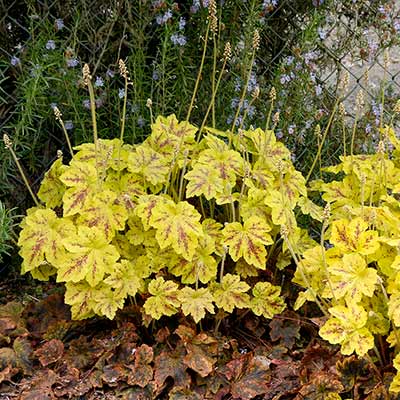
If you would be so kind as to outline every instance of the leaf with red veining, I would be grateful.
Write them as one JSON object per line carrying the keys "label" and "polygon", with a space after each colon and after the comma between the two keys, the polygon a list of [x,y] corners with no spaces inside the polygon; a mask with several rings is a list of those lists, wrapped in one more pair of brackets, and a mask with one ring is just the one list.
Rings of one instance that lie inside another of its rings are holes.
{"label": "leaf with red veining", "polygon": [[229,253],[233,260],[238,261],[242,256],[246,261],[246,262],[260,269],[265,269],[266,255],[266,251],[265,246],[269,245],[274,242],[268,232],[272,229],[267,222],[262,218],[257,216],[252,216],[242,224],[238,222],[234,222],[226,224],[223,231],[225,243],[229,248]]}
{"label": "leaf with red veining", "polygon": [[144,344],[137,348],[135,355],[135,363],[133,368],[129,366],[133,373],[129,374],[127,382],[131,385],[137,385],[143,388],[153,379],[153,368],[149,365],[153,360],[153,349],[149,345]]}
{"label": "leaf with red veining", "polygon": [[233,397],[238,397],[244,400],[250,400],[256,396],[264,394],[268,392],[268,382],[270,378],[270,370],[269,368],[270,362],[267,357],[260,355],[253,356],[251,353],[243,357],[243,360],[234,360],[227,364],[228,369],[229,372],[225,374],[229,380],[233,380],[230,387],[230,391]]}
{"label": "leaf with red veining", "polygon": [[85,162],[73,161],[63,174],[59,178],[68,188],[63,196],[63,216],[69,216],[74,215],[82,210],[86,206],[88,201],[95,190],[98,177],[98,172],[94,166]]}
{"label": "leaf with red veining", "polygon": [[275,317],[269,324],[270,328],[270,337],[273,342],[279,340],[283,345],[291,350],[295,343],[296,339],[300,339],[300,321],[297,314],[288,312],[279,317]]}
{"label": "leaf with red veining", "polygon": [[55,362],[59,361],[63,355],[64,351],[64,346],[63,342],[57,339],[52,339],[44,344],[38,349],[35,351],[35,355],[38,357],[41,364],[44,367]]}
{"label": "leaf with red veining", "polygon": [[174,381],[174,386],[178,387],[189,388],[191,383],[191,378],[187,371],[187,366],[183,362],[183,358],[186,353],[183,348],[179,348],[173,351],[162,351],[155,359],[155,365],[154,380],[157,386],[158,390],[163,387],[166,379],[170,376]]}
{"label": "leaf with red veining", "polygon": [[186,260],[191,260],[195,254],[199,239],[203,234],[202,228],[200,223],[201,215],[194,206],[185,201],[176,202],[170,200],[163,204],[158,203],[154,208],[150,222],[151,226],[156,229],[156,238],[161,250],[171,245],[176,253],[183,256]]}

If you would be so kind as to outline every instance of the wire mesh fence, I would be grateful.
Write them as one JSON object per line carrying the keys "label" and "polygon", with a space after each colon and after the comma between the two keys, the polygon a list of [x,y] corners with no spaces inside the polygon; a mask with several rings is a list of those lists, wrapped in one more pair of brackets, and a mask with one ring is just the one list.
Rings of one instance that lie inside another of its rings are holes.
{"label": "wire mesh fence", "polygon": [[[34,187],[55,157],[56,149],[65,147],[64,139],[54,121],[51,108],[54,102],[65,109],[66,120],[70,123],[75,145],[90,138],[89,118],[79,76],[79,68],[85,61],[91,65],[93,78],[98,85],[98,107],[102,137],[114,136],[119,124],[121,87],[114,81],[119,57],[127,59],[134,85],[129,104],[129,128],[132,134],[129,140],[134,141],[145,135],[149,125],[146,101],[148,97],[153,99],[155,113],[174,113],[184,116],[200,61],[207,15],[208,0],[170,2],[166,1],[123,0],[47,1],[1,0],[0,8],[0,129],[11,133]],[[303,2],[292,0],[234,1],[218,2],[219,32],[216,40],[219,50],[227,40],[232,42],[234,56],[223,84],[225,92],[217,100],[218,128],[227,129],[232,119],[232,110],[237,103],[238,92],[245,82],[249,43],[255,28],[260,29],[262,41],[252,72],[248,93],[251,97],[250,84],[259,85],[264,96],[255,110],[248,102],[247,118],[251,124],[263,126],[269,89],[273,84],[279,93],[275,111],[282,113],[276,132],[289,146],[297,158],[298,165],[306,164],[311,156],[308,152],[316,125],[323,123],[338,96],[342,96],[348,124],[354,118],[356,94],[361,90],[368,104],[363,110],[361,130],[366,134],[359,137],[360,147],[373,146],[377,131],[391,111],[400,90],[400,7],[397,1],[308,0]],[[12,205],[22,204],[25,200],[20,179],[8,154],[0,149],[0,197]],[[200,123],[209,96],[198,99],[193,123]],[[342,150],[328,141],[325,153],[327,162],[331,162]],[[339,93],[339,84],[347,72],[350,78],[346,94]],[[212,57],[207,54],[204,78],[212,69]],[[205,92],[211,89],[205,78],[201,81]]]}

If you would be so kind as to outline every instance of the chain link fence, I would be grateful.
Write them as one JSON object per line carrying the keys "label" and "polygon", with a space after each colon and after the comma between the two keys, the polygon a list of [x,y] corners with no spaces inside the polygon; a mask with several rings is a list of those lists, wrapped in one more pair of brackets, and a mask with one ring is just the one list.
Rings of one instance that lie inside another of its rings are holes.
{"label": "chain link fence", "polygon": [[[84,116],[85,99],[80,96],[79,68],[85,61],[91,65],[93,77],[99,85],[99,111],[105,137],[115,135],[118,118],[111,117],[115,112],[119,115],[118,95],[121,89],[112,80],[117,70],[117,60],[121,57],[129,60],[134,93],[130,103],[130,119],[135,141],[146,133],[146,98],[152,97],[156,108],[155,112],[166,113],[173,111],[183,116],[200,61],[208,1],[165,1],[125,0],[45,1],[0,0],[0,127],[3,132],[10,132],[29,176],[35,188],[54,157],[57,149],[66,146],[51,112],[52,102],[73,107],[73,112]],[[355,96],[361,89],[368,104],[364,109],[362,130],[372,138],[371,143],[360,137],[360,147],[370,146],[386,112],[390,116],[394,101],[400,96],[400,5],[395,1],[309,0],[305,1],[287,0],[242,1],[227,0],[218,4],[219,30],[217,45],[222,48],[227,39],[232,41],[235,56],[224,84],[231,89],[231,97],[240,85],[240,76],[245,77],[247,44],[255,28],[260,29],[262,41],[254,69],[254,80],[264,94],[263,103],[267,104],[269,88],[274,85],[278,92],[277,110],[281,112],[281,123],[276,129],[296,155],[299,165],[307,160],[307,149],[314,126],[327,117],[338,94],[338,86],[346,71],[350,77],[349,86],[343,100],[349,125],[354,117]],[[8,154],[2,149],[0,153],[0,196],[11,206],[24,204],[22,185]],[[74,126],[75,144],[88,139],[86,116],[75,119],[66,115]],[[228,98],[220,97],[218,114],[223,122],[229,121]],[[261,103],[251,122],[262,123],[266,110]],[[199,123],[207,96],[203,103],[198,99],[194,122]],[[329,162],[340,153],[340,146],[325,150]],[[60,88],[64,88],[68,96],[59,94]],[[208,57],[205,64],[213,64]]]}

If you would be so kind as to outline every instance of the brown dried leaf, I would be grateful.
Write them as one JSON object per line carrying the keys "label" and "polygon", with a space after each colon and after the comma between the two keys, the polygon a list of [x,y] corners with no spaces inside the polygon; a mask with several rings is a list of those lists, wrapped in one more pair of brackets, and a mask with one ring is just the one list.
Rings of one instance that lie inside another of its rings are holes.
{"label": "brown dried leaf", "polygon": [[233,360],[226,365],[227,369],[225,375],[229,380],[233,380],[230,387],[230,391],[233,397],[237,397],[244,400],[249,400],[258,395],[264,394],[268,392],[268,383],[270,380],[270,371],[269,366],[271,362],[267,357],[260,355],[254,356],[251,352],[235,360]]}
{"label": "brown dried leaf", "polygon": [[5,336],[15,336],[26,333],[25,325],[25,321],[21,317],[22,312],[24,307],[21,303],[15,302],[10,302],[0,307],[0,337]]}
{"label": "brown dried leaf", "polygon": [[58,397],[63,397],[68,399],[77,397],[82,396],[88,392],[91,389],[92,385],[89,379],[84,379],[80,377],[80,372],[78,369],[68,366],[67,367],[57,381],[54,390],[55,395]]}
{"label": "brown dried leaf", "polygon": [[29,375],[33,375],[33,362],[34,356],[32,347],[30,343],[27,338],[23,337],[19,337],[15,339],[13,344],[13,348],[15,352],[17,359],[18,366],[23,370],[24,374]]}
{"label": "brown dried leaf", "polygon": [[169,393],[169,400],[204,400],[204,395],[203,393],[201,394],[189,389],[179,388],[174,387]]}
{"label": "brown dried leaf", "polygon": [[9,366],[7,366],[7,367],[0,371],[0,384],[5,381],[10,381],[12,377],[18,373],[20,369]]}
{"label": "brown dried leaf", "polygon": [[60,294],[53,294],[38,302],[33,302],[28,305],[23,312],[23,316],[26,320],[27,328],[33,336],[41,338],[51,325],[61,320],[70,320],[70,314],[69,307],[65,305],[63,296]]}
{"label": "brown dried leaf", "polygon": [[125,379],[126,373],[126,369],[120,365],[108,365],[103,367],[103,373],[101,376],[103,381],[112,387],[116,387],[117,386],[119,381]]}
{"label": "brown dried leaf", "polygon": [[57,339],[52,339],[44,344],[38,349],[35,351],[35,355],[38,357],[41,364],[44,367],[55,362],[59,361],[63,355],[64,351],[64,343]]}
{"label": "brown dried leaf", "polygon": [[190,368],[196,372],[202,377],[209,375],[213,370],[213,365],[215,364],[216,360],[209,356],[203,351],[201,347],[188,343],[186,346],[187,354],[182,361]]}
{"label": "brown dried leaf", "polygon": [[67,364],[78,369],[82,369],[93,365],[105,351],[104,346],[98,341],[93,340],[89,342],[87,337],[83,336],[70,342],[69,350],[65,357]]}
{"label": "brown dried leaf", "polygon": [[21,399],[28,400],[36,400],[55,399],[52,389],[52,385],[57,381],[58,375],[50,369],[40,370],[33,375],[32,378],[22,380],[20,385],[23,389]]}
{"label": "brown dried leaf", "polygon": [[174,386],[179,387],[186,388],[190,387],[191,380],[190,376],[187,372],[187,366],[183,362],[183,358],[185,355],[185,351],[183,348],[179,348],[173,351],[164,351],[159,354],[155,359],[155,365],[154,380],[158,391],[162,388],[166,379],[170,376],[174,381]]}
{"label": "brown dried leaf", "polygon": [[135,355],[135,363],[134,367],[128,366],[132,370],[132,374],[129,374],[128,378],[127,383],[133,386],[137,385],[143,388],[153,379],[153,368],[149,365],[153,360],[153,350],[149,345],[143,344],[136,350]]}
{"label": "brown dried leaf", "polygon": [[295,313],[285,312],[284,314],[278,317],[274,317],[269,324],[271,329],[270,333],[270,337],[272,341],[276,341],[280,340],[281,344],[282,344],[289,349],[292,349],[295,343],[296,339],[300,339],[300,321]]}
{"label": "brown dried leaf", "polygon": [[314,374],[308,383],[303,386],[298,393],[296,397],[297,400],[303,399],[307,400],[336,399],[334,398],[340,399],[339,393],[345,389],[337,377],[330,372],[320,372]]}

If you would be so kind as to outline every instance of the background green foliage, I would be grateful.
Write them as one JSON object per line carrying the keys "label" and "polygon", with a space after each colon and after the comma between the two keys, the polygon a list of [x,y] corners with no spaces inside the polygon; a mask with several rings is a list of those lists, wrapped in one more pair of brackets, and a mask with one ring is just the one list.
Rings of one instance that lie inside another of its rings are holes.
{"label": "background green foliage", "polygon": [[[56,150],[65,147],[64,138],[54,120],[52,106],[57,103],[67,123],[73,144],[83,143],[90,137],[90,114],[85,106],[88,98],[80,83],[81,67],[85,61],[92,66],[94,78],[99,77],[99,86],[96,90],[99,131],[102,138],[114,138],[120,122],[122,102],[119,95],[124,83],[115,75],[118,58],[126,59],[133,83],[129,94],[126,137],[127,142],[138,142],[149,133],[149,111],[146,107],[147,98],[153,99],[153,113],[167,115],[173,112],[181,119],[186,113],[200,61],[205,32],[208,1],[131,1],[111,2],[102,0],[68,1],[27,1],[2,5],[0,27],[2,34],[0,38],[1,126],[12,136],[18,154],[36,188],[43,172],[54,159]],[[377,60],[382,49],[393,44],[396,39],[398,17],[393,1],[368,2],[306,0],[252,1],[230,0],[218,4],[219,31],[215,41],[220,59],[226,41],[232,42],[233,55],[216,100],[217,127],[226,129],[231,122],[245,84],[254,28],[261,31],[261,43],[247,91],[244,108],[248,107],[246,125],[264,126],[269,89],[274,83],[278,94],[276,109],[282,115],[276,130],[294,154],[297,168],[306,171],[316,147],[314,131],[317,124],[324,122],[336,96],[337,70],[343,68],[344,56],[355,49],[364,49],[358,58]],[[9,205],[24,204],[25,192],[8,152],[0,150],[0,197]],[[213,64],[212,40],[210,40],[196,106],[191,119],[194,124],[200,124],[209,102]],[[341,135],[330,135],[323,152],[324,158],[337,157]],[[261,88],[261,95],[258,101],[249,106],[252,91],[257,85]],[[378,39],[372,45],[365,33],[367,29],[379,31]]]}

